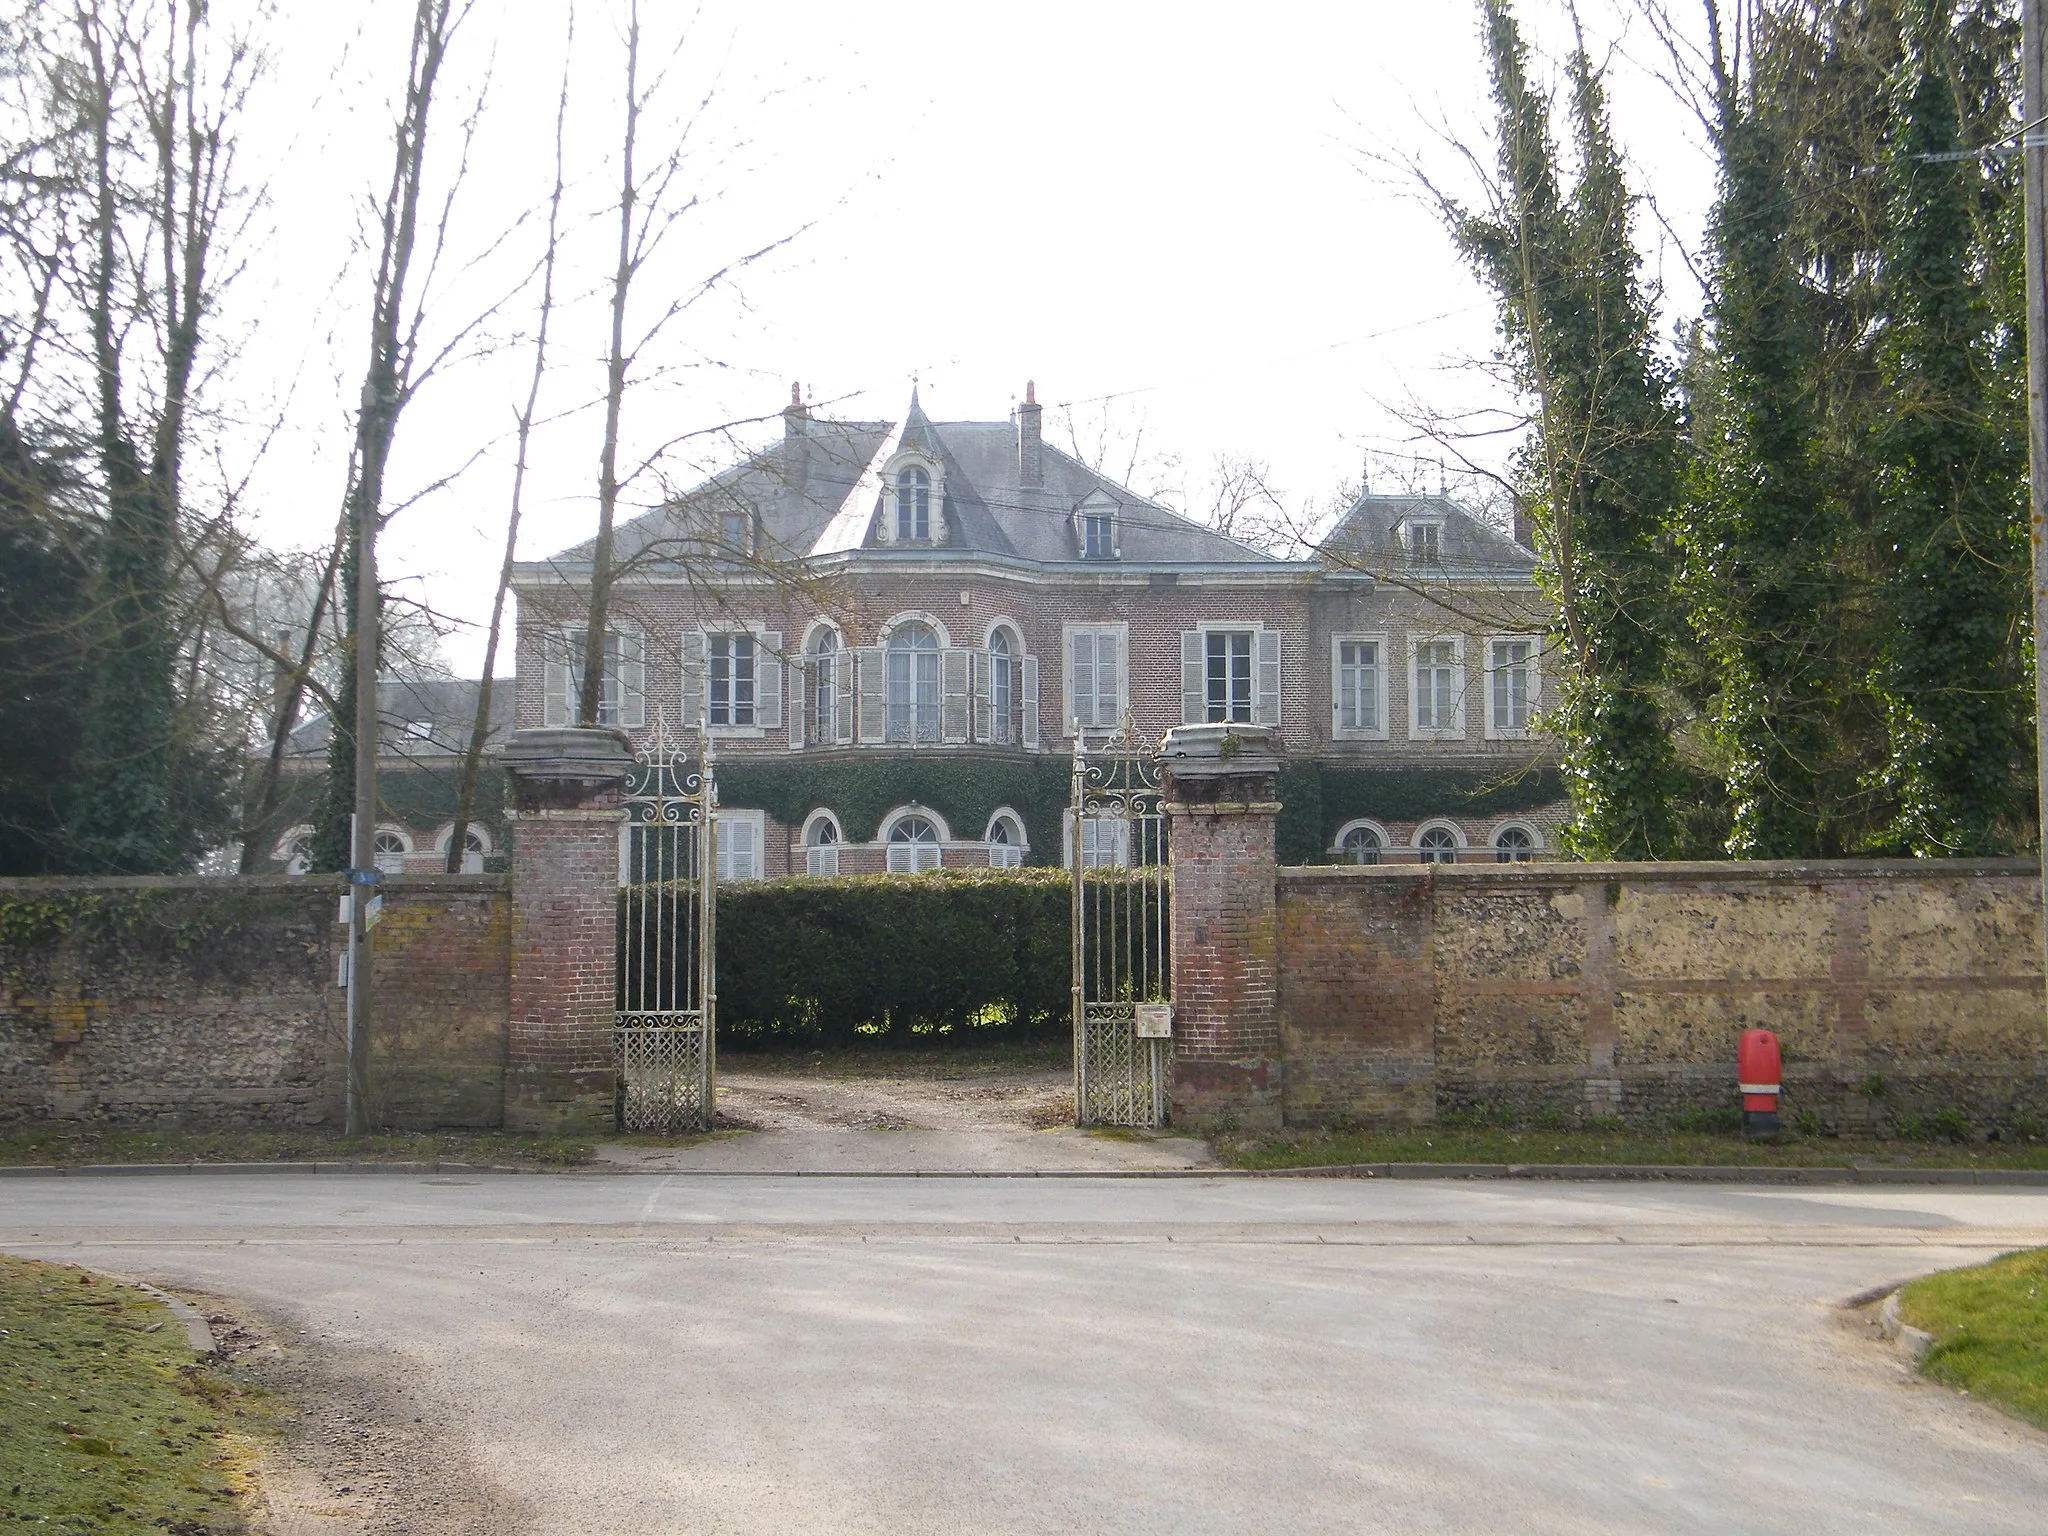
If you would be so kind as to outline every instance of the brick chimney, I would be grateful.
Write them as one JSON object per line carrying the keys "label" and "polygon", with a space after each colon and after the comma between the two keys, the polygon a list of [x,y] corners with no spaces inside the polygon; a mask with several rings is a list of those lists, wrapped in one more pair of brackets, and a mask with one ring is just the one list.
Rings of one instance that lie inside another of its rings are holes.
{"label": "brick chimney", "polygon": [[802,386],[793,382],[790,403],[783,412],[786,440],[793,440],[804,436],[810,416],[809,410],[802,397]]}
{"label": "brick chimney", "polygon": [[1529,551],[1534,552],[1534,535],[1533,524],[1524,498],[1518,495],[1512,501],[1512,538],[1516,544]]}
{"label": "brick chimney", "polygon": [[1041,426],[1042,407],[1035,400],[1035,382],[1027,381],[1026,399],[1017,412],[1018,457],[1021,486],[1029,488],[1043,487],[1043,468]]}

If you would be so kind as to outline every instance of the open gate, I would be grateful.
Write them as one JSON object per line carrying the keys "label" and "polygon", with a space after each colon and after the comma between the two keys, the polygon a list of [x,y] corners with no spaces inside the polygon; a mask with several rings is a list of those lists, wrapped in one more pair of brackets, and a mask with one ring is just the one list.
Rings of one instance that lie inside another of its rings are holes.
{"label": "open gate", "polygon": [[1090,742],[1086,731],[1077,731],[1070,808],[1075,1099],[1077,1124],[1156,1128],[1166,1122],[1171,1019],[1170,882],[1157,743],[1138,735],[1127,716],[1124,727]]}
{"label": "open gate", "polygon": [[620,936],[615,1038],[622,1129],[666,1135],[709,1130],[715,1114],[715,1047],[716,785],[708,736],[694,755],[671,745],[658,719],[655,740],[637,756],[623,801],[628,814],[620,856]]}

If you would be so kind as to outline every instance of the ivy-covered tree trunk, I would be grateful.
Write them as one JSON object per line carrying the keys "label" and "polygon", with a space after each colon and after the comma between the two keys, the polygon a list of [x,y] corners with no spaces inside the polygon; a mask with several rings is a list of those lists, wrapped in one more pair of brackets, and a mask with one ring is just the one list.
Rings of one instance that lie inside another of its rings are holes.
{"label": "ivy-covered tree trunk", "polygon": [[[313,872],[339,873],[351,867],[350,831],[356,791],[355,756],[357,701],[356,669],[353,663],[354,627],[351,623],[341,645],[341,670],[330,721],[326,775],[313,828],[308,863]],[[352,540],[342,553],[340,613],[352,616],[356,611],[357,574]]]}
{"label": "ivy-covered tree trunk", "polygon": [[1840,751],[1842,688],[1836,639],[1843,593],[1844,522],[1817,466],[1817,352],[1811,300],[1792,256],[1792,201],[1778,137],[1725,74],[1718,82],[1721,185],[1712,220],[1711,347],[1694,404],[1699,457],[1681,538],[1691,619],[1715,678],[1710,721],[1723,755],[1733,824],[1727,851],[1748,858],[1816,857],[1846,852],[1831,782]]}
{"label": "ivy-covered tree trunk", "polygon": [[2025,833],[2032,767],[2031,692],[2023,661],[2028,593],[2020,448],[1996,407],[1990,312],[1975,251],[1976,161],[1955,156],[1960,144],[1956,99],[1946,66],[1952,18],[1947,0],[1914,0],[1907,19],[1906,52],[1895,85],[1895,130],[1887,157],[1891,217],[1879,275],[1885,304],[1877,356],[1893,403],[1872,444],[1881,467],[1883,576],[1880,595],[1889,624],[1872,683],[1885,708],[1889,740],[1881,777],[1897,807],[1891,834],[1898,845],[1926,857],[2006,851]]}
{"label": "ivy-covered tree trunk", "polygon": [[1523,469],[1537,532],[1539,572],[1558,608],[1555,702],[1544,713],[1559,742],[1574,815],[1562,838],[1571,851],[1592,857],[1655,858],[1674,852],[1675,757],[1660,701],[1665,682],[1665,631],[1672,621],[1668,562],[1658,542],[1676,494],[1677,427],[1666,380],[1651,356],[1651,312],[1640,290],[1630,228],[1631,201],[1611,136],[1600,78],[1581,49],[1571,59],[1572,122],[1581,175],[1568,201],[1561,193],[1547,99],[1529,83],[1526,47],[1506,0],[1484,0],[1483,11],[1498,122],[1499,177],[1495,207],[1484,217],[1452,210],[1454,232],[1498,297],[1508,354],[1537,414]]}

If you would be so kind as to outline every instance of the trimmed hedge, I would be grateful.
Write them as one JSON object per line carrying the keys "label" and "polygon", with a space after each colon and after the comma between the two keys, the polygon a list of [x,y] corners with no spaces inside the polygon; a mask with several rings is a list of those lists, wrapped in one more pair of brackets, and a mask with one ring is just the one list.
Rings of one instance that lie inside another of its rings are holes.
{"label": "trimmed hedge", "polygon": [[[718,1030],[721,1043],[751,1049],[847,1045],[859,1040],[912,1044],[945,1040],[1066,1037],[1071,1028],[1071,885],[1066,871],[1024,869],[742,882],[720,886],[718,905]],[[1089,874],[1090,884],[1131,878],[1108,871]]]}

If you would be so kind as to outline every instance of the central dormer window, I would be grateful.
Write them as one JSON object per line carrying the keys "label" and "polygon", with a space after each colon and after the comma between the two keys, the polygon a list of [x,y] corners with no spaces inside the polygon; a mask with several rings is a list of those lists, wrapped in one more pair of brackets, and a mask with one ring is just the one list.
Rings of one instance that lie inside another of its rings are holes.
{"label": "central dormer window", "polygon": [[1407,544],[1411,560],[1422,563],[1438,563],[1441,558],[1441,524],[1433,521],[1415,521],[1407,524]]}
{"label": "central dormer window", "polygon": [[1114,557],[1113,526],[1111,517],[1106,514],[1090,514],[1083,517],[1084,559],[1109,559]]}
{"label": "central dormer window", "polygon": [[896,540],[901,541],[929,541],[931,534],[930,503],[931,482],[929,472],[914,465],[899,471],[896,483]]}

